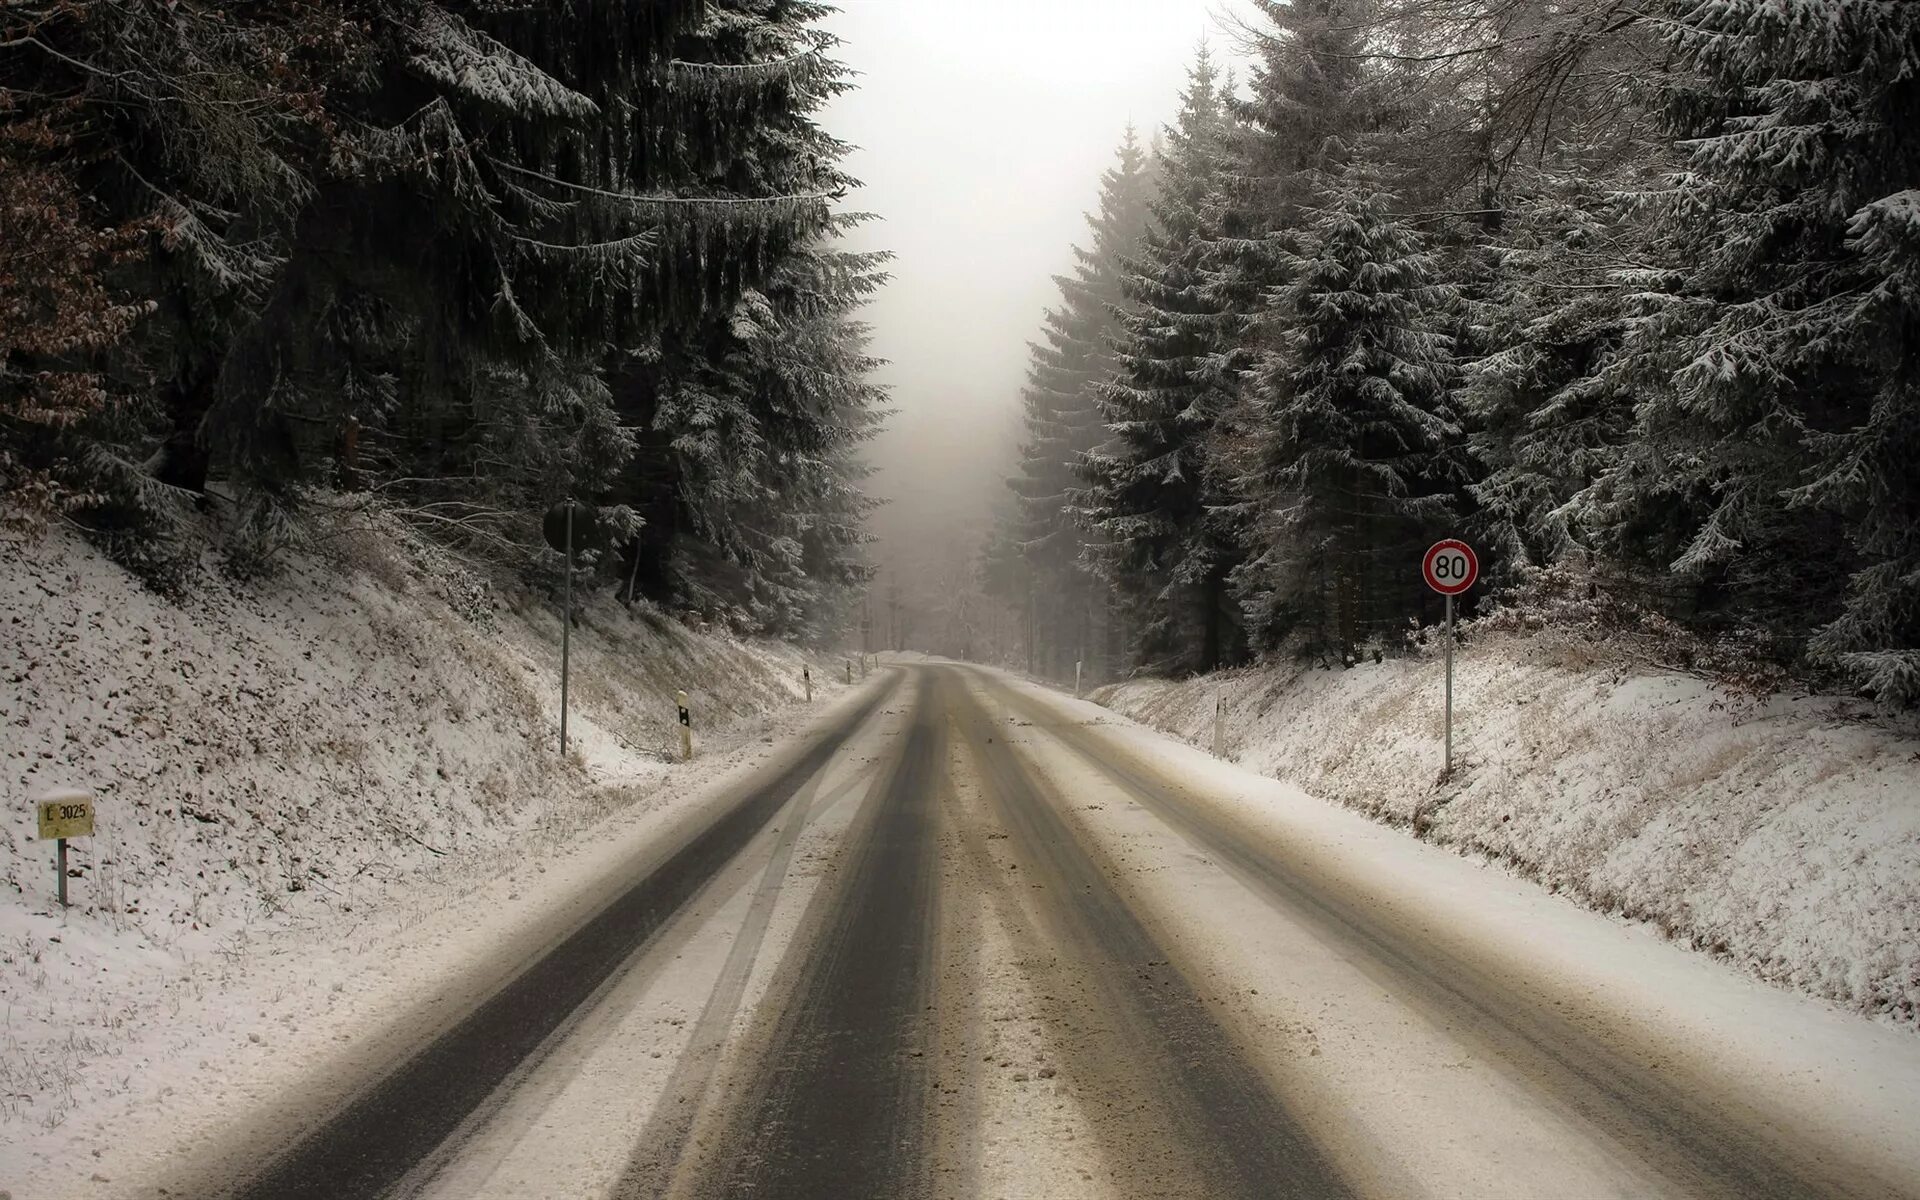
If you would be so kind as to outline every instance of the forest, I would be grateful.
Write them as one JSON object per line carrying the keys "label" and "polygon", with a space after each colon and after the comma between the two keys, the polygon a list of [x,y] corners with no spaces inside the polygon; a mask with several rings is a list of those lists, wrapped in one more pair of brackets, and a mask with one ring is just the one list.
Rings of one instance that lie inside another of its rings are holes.
{"label": "forest", "polygon": [[1423,547],[1448,535],[1477,545],[1486,582],[1475,598],[1531,596],[1673,626],[1749,661],[1907,706],[1920,701],[1920,4],[1877,0],[1252,0],[1233,35],[1252,65],[1237,76],[1203,48],[1172,124],[1150,139],[1127,135],[1030,357],[1021,458],[980,562],[981,586],[1027,626],[1032,669],[1051,675],[1189,674],[1281,654],[1333,666],[1402,650],[1441,610],[1417,573]]}
{"label": "forest", "polygon": [[0,512],[16,534],[68,522],[164,592],[209,551],[238,577],[269,571],[318,509],[349,508],[392,514],[474,563],[551,585],[563,568],[541,539],[541,516],[563,502],[582,504],[583,580],[741,631],[817,641],[842,635],[867,578],[863,446],[886,415],[857,307],[885,281],[885,255],[845,250],[846,148],[815,118],[851,82],[813,0],[626,0],[614,3],[421,0],[9,0],[0,16]]}

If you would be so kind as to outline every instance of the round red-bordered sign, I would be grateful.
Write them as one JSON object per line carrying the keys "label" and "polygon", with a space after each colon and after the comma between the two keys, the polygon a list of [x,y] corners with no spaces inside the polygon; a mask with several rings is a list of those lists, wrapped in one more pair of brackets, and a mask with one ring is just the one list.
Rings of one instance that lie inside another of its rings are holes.
{"label": "round red-bordered sign", "polygon": [[1438,593],[1449,596],[1458,595],[1469,589],[1477,579],[1479,568],[1477,557],[1471,547],[1459,540],[1447,539],[1434,544],[1426,553],[1422,565],[1422,572],[1428,586]]}

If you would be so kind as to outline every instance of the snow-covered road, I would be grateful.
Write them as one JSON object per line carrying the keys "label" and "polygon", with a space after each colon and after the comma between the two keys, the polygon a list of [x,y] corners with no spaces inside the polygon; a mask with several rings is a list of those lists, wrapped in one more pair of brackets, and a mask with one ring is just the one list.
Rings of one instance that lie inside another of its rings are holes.
{"label": "snow-covered road", "polygon": [[163,1180],[171,1195],[517,1197],[791,1197],[1920,1196],[1920,1038],[1739,977],[1734,971],[1521,881],[1212,759],[1099,709],[978,668],[932,664],[892,669],[645,847],[619,881],[542,946],[504,945],[493,991],[422,1009],[413,1046],[223,1139]]}

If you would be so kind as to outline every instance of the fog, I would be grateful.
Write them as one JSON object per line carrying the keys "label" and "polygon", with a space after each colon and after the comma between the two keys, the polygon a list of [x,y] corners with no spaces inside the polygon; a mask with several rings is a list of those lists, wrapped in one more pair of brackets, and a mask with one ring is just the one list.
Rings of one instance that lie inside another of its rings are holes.
{"label": "fog", "polygon": [[897,411],[873,449],[874,490],[891,501],[874,521],[879,563],[918,562],[933,547],[956,568],[978,548],[957,541],[981,527],[1014,457],[1028,340],[1037,337],[1043,310],[1058,298],[1050,276],[1068,269],[1073,244],[1084,240],[1083,213],[1096,204],[1100,179],[1131,120],[1146,139],[1173,114],[1186,68],[1203,38],[1219,46],[1221,0],[843,0],[829,27],[845,41],[838,56],[862,74],[860,90],[838,100],[824,118],[831,133],[858,146],[849,167],[866,185],[852,203],[881,217],[856,236],[858,246],[895,251],[894,282],[867,311]]}

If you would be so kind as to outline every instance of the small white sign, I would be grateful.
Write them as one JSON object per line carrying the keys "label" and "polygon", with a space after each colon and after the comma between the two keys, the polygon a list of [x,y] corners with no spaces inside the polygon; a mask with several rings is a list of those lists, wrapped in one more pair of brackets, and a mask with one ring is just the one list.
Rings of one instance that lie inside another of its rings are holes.
{"label": "small white sign", "polygon": [[94,820],[93,797],[84,791],[63,789],[48,793],[36,801],[39,838],[49,840],[89,836],[94,835]]}

